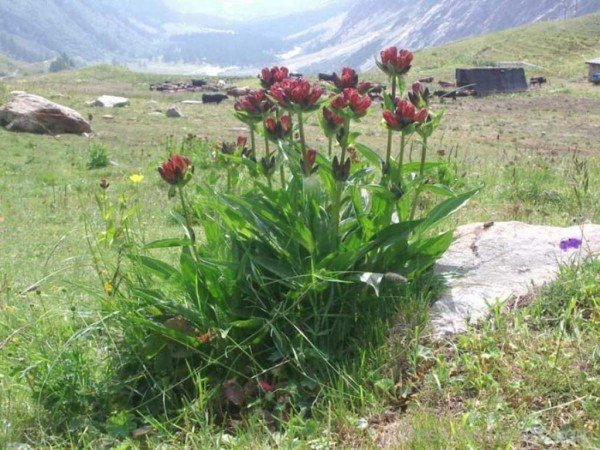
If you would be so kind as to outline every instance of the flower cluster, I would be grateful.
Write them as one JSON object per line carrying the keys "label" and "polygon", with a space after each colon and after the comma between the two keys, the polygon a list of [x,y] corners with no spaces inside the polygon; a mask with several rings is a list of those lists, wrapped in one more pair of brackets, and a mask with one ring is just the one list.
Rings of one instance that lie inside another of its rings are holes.
{"label": "flower cluster", "polygon": [[397,47],[393,46],[382,51],[380,55],[381,57],[381,61],[377,61],[377,64],[380,69],[390,77],[404,75],[410,70],[413,57],[413,53],[407,50],[401,49],[400,51]]}
{"label": "flower cluster", "polygon": [[345,89],[357,89],[359,80],[357,72],[356,71],[347,67],[342,69],[342,73],[341,77],[336,74],[338,73],[333,73],[333,83],[339,92]]}
{"label": "flower cluster", "polygon": [[274,106],[263,89],[254,91],[235,102],[234,107],[237,117],[245,123],[255,123],[261,121],[265,114],[269,112]]}
{"label": "flower cluster", "polygon": [[385,124],[389,129],[397,131],[406,131],[411,125],[423,123],[428,119],[428,112],[425,108],[418,110],[415,107],[409,100],[397,99],[395,103],[395,110],[385,110],[383,113]]}
{"label": "flower cluster", "polygon": [[289,137],[292,131],[292,125],[291,118],[289,115],[285,115],[278,119],[270,117],[266,119],[265,124],[265,131],[269,139],[273,141],[281,140],[285,139]]}
{"label": "flower cluster", "polygon": [[273,85],[270,90],[271,96],[278,102],[281,107],[288,110],[309,112],[315,110],[318,106],[317,101],[321,98],[323,91],[319,86],[312,86],[309,82],[303,79],[293,79],[287,78]]}
{"label": "flower cluster", "polygon": [[342,90],[344,91],[334,98],[331,103],[331,107],[338,113],[343,116],[346,115],[356,119],[364,116],[371,105],[373,101],[367,96],[361,96],[357,90],[352,88]]}
{"label": "flower cluster", "polygon": [[191,179],[191,175],[193,172],[193,166],[189,158],[174,153],[169,160],[162,163],[161,167],[157,169],[164,181],[173,186],[184,186]]}
{"label": "flower cluster", "polygon": [[419,82],[415,82],[412,86],[411,90],[408,94],[408,97],[411,103],[417,108],[425,108],[429,105],[429,101],[431,96],[429,89]]}
{"label": "flower cluster", "polygon": [[274,84],[281,82],[289,77],[289,69],[285,67],[274,67],[272,68],[263,68],[259,77],[262,87],[266,89],[270,89]]}
{"label": "flower cluster", "polygon": [[338,133],[344,124],[344,118],[337,114],[327,107],[322,107],[322,113],[319,119],[320,119],[321,125],[326,136],[329,137],[333,136]]}

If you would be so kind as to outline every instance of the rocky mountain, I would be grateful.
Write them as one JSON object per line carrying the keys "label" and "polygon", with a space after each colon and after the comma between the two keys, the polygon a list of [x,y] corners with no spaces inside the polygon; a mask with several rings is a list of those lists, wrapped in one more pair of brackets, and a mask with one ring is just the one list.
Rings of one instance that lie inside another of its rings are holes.
{"label": "rocky mountain", "polygon": [[355,0],[347,10],[323,24],[286,38],[297,50],[297,55],[287,60],[285,64],[308,71],[326,70],[343,65],[350,65],[366,71],[374,66],[373,56],[383,47],[393,45],[414,49],[434,46],[472,36],[479,35],[541,21],[578,16],[600,10],[600,0],[574,0],[570,1],[546,0]]}
{"label": "rocky mountain", "polygon": [[398,45],[414,49],[436,45],[467,37],[540,21],[584,14],[600,10],[600,0],[341,0],[326,2],[323,8],[293,15],[252,21],[231,20],[200,14],[184,14],[171,9],[165,0],[0,0],[0,52],[24,61],[37,61],[51,59],[63,51],[81,64],[100,62],[138,63],[137,69],[194,71],[209,66],[228,73],[251,71],[266,64],[287,64],[295,70],[310,72],[331,70],[347,64],[365,70],[373,67],[373,57],[383,46]]}

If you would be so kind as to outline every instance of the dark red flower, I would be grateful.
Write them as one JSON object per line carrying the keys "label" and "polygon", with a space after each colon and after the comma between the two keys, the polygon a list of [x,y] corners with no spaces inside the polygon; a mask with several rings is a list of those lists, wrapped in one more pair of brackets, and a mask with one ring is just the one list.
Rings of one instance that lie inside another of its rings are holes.
{"label": "dark red flower", "polygon": [[412,86],[411,92],[408,93],[409,100],[415,107],[419,108],[423,108],[427,107],[431,95],[429,89],[419,82],[415,82]]}
{"label": "dark red flower", "polygon": [[363,82],[359,83],[357,87],[357,91],[362,95],[364,95],[366,94],[372,89],[373,85],[372,83],[367,81],[368,82]]}
{"label": "dark red flower", "polygon": [[342,69],[342,73],[341,77],[336,74],[338,73],[333,73],[333,82],[336,88],[340,91],[351,88],[356,89],[358,85],[358,75],[354,69],[346,67]]}
{"label": "dark red flower", "polygon": [[275,84],[281,82],[285,79],[289,77],[289,69],[285,67],[275,67],[271,68],[263,68],[259,77],[261,84],[263,88],[268,89]]}
{"label": "dark red flower", "polygon": [[335,180],[345,182],[349,177],[351,165],[351,159],[347,157],[346,162],[340,163],[337,156],[335,156],[332,162],[332,169]]}
{"label": "dark red flower", "polygon": [[189,177],[193,170],[190,159],[184,156],[177,154],[173,154],[169,160],[162,163],[162,166],[157,169],[164,181],[171,185],[176,185],[183,186],[189,181]]}
{"label": "dark red flower", "polygon": [[269,158],[265,157],[261,158],[260,162],[262,167],[263,173],[266,177],[270,177],[275,171],[275,165],[276,161],[274,155]]}
{"label": "dark red flower", "polygon": [[338,132],[344,123],[344,118],[338,115],[326,107],[323,107],[322,112],[322,118],[321,123],[325,133],[328,137]]}
{"label": "dark red flower", "polygon": [[301,167],[305,176],[309,176],[315,173],[318,169],[318,165],[315,165],[316,158],[317,154],[317,150],[311,149],[306,152],[305,158],[301,162]]}
{"label": "dark red flower", "polygon": [[356,89],[344,89],[342,93],[335,97],[332,101],[331,106],[336,110],[343,110],[348,107],[356,119],[357,118],[364,116],[371,105],[373,101],[367,96],[361,96]]}
{"label": "dark red flower", "polygon": [[380,69],[390,76],[394,76],[406,74],[410,70],[413,57],[413,55],[411,51],[403,49],[399,50],[394,46],[381,51],[381,62],[377,62]]}
{"label": "dark red flower", "polygon": [[269,138],[274,141],[278,140],[282,140],[288,137],[292,130],[292,126],[291,119],[289,115],[284,115],[278,120],[271,117],[267,118],[265,122],[265,130]]}
{"label": "dark red flower", "polygon": [[314,110],[317,102],[321,98],[323,91],[319,86],[312,86],[309,82],[303,79],[289,79],[289,78],[273,85],[270,90],[271,96],[284,108],[293,110],[310,111]]}
{"label": "dark red flower", "polygon": [[248,138],[244,136],[238,136],[237,141],[237,147],[240,148],[245,148],[247,144]]}
{"label": "dark red flower", "polygon": [[259,122],[265,114],[272,109],[274,105],[267,96],[265,91],[263,89],[254,91],[235,102],[234,108],[238,114],[236,114],[239,119],[245,122]]}
{"label": "dark red flower", "polygon": [[394,130],[398,130],[402,131],[411,125],[425,122],[428,117],[428,112],[426,109],[416,110],[414,105],[410,102],[406,100],[396,100],[396,107],[394,111],[387,110],[383,112],[383,117],[387,127]]}

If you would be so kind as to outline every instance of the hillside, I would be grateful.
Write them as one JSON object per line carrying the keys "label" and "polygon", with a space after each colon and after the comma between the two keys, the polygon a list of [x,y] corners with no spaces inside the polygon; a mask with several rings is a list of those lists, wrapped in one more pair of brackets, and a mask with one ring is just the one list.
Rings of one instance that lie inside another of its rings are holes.
{"label": "hillside", "polygon": [[425,49],[417,53],[417,66],[421,75],[433,75],[454,76],[454,69],[461,66],[485,66],[500,62],[524,62],[530,64],[527,68],[528,72],[554,77],[578,79],[587,75],[587,71],[584,61],[600,55],[600,12],[565,21],[556,21],[540,23],[466,39],[430,49]]}
{"label": "hillside", "polygon": [[580,0],[577,7],[566,10],[555,0],[526,1],[522,0],[459,0],[342,0],[326,4],[323,8],[299,14],[256,21],[241,22],[199,14],[182,14],[169,8],[165,0],[129,0],[121,2],[114,0],[47,0],[42,10],[34,0],[23,0],[18,2],[0,2],[0,52],[24,61],[43,61],[65,52],[82,64],[105,62],[126,63],[147,70],[159,71],[168,68],[187,72],[202,71],[204,67],[212,67],[214,73],[247,73],[267,64],[286,64],[294,69],[312,73],[350,65],[366,71],[373,66],[373,56],[382,46],[399,45],[415,49],[430,47],[463,38],[536,22],[589,13],[600,9],[598,0]]}
{"label": "hillside", "polygon": [[528,1],[518,0],[440,0],[436,1],[424,0],[359,0],[346,12],[328,23],[327,31],[313,35],[314,30],[309,29],[303,33],[289,38],[299,49],[298,56],[285,61],[288,65],[309,71],[328,70],[336,66],[349,65],[365,70],[374,67],[373,55],[382,47],[397,45],[414,49],[432,47],[467,37],[480,35],[532,23],[586,14],[600,10],[600,3],[596,0],[583,0],[575,7],[564,9],[561,2],[553,0]]}

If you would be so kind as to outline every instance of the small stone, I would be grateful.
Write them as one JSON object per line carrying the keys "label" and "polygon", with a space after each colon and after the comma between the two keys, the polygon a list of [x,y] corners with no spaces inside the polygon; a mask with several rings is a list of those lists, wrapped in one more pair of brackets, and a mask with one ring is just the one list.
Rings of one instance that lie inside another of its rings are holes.
{"label": "small stone", "polygon": [[182,113],[181,112],[176,106],[172,105],[170,106],[169,106],[166,113],[167,117],[172,118],[178,118],[182,117]]}
{"label": "small stone", "polygon": [[88,106],[97,107],[113,108],[118,107],[124,107],[129,105],[130,103],[129,99],[122,97],[107,95],[103,95],[91,102],[87,102]]}

